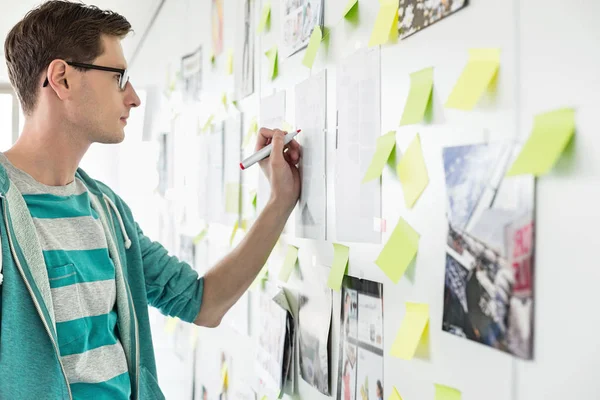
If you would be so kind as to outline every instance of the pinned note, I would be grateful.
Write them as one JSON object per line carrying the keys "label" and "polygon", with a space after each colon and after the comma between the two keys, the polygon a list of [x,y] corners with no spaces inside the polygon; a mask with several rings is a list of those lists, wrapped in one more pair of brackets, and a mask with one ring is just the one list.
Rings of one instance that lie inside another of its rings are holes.
{"label": "pinned note", "polygon": [[348,0],[348,2],[345,7],[343,14],[343,17],[347,19],[352,19],[357,15],[355,15],[358,11],[358,0]]}
{"label": "pinned note", "polygon": [[226,390],[228,387],[228,371],[227,364],[223,364],[221,370],[221,385],[224,390]]}
{"label": "pinned note", "polygon": [[395,41],[398,36],[398,8],[399,4],[398,1],[392,0],[385,0],[380,2],[380,7],[369,42],[369,47],[385,44],[389,41]]}
{"label": "pinned note", "polygon": [[400,126],[419,123],[423,120],[428,105],[431,100],[431,96],[433,87],[433,68],[428,68],[415,72],[410,75],[411,85],[410,90],[403,113]]}
{"label": "pinned note", "polygon": [[394,386],[392,392],[388,400],[402,400],[402,398],[395,387]]}
{"label": "pinned note", "polygon": [[228,105],[228,103],[227,94],[224,92],[222,95],[221,101],[227,111]]}
{"label": "pinned note", "polygon": [[426,344],[428,340],[429,307],[428,304],[412,303],[406,302],[406,313],[391,349],[391,354],[396,357],[407,360],[411,360],[414,356],[419,344]]}
{"label": "pinned note", "polygon": [[397,168],[397,175],[402,185],[406,207],[411,209],[415,203],[427,186],[429,182],[428,174],[422,152],[420,138],[419,134],[417,134],[398,163]]}
{"label": "pinned note", "polygon": [[179,319],[175,317],[167,317],[167,320],[164,327],[164,331],[169,335],[170,335],[174,334],[176,327],[178,323]]}
{"label": "pinned note", "polygon": [[214,116],[212,113],[208,118],[203,127],[202,130],[203,133],[209,130],[212,125],[212,122],[214,118]]}
{"label": "pinned note", "polygon": [[293,129],[292,125],[286,121],[283,121],[282,125],[281,130],[285,132],[291,132]]}
{"label": "pinned note", "polygon": [[250,287],[250,289],[254,289],[258,284],[263,282],[263,281],[268,279],[268,269],[266,265],[265,264],[254,280]]}
{"label": "pinned note", "polygon": [[435,392],[435,400],[461,400],[461,392],[457,389],[442,385],[438,384],[435,384],[436,391]]}
{"label": "pinned note", "polygon": [[227,213],[234,214],[240,214],[240,199],[241,185],[237,183],[233,183],[229,182],[231,183],[226,183],[225,190],[225,209]]}
{"label": "pinned note", "polygon": [[261,16],[258,27],[257,28],[257,33],[261,33],[265,31],[265,30],[269,28],[270,24],[271,5],[269,1],[267,1],[263,6]]}
{"label": "pinned note", "polygon": [[296,264],[298,256],[298,248],[288,244],[288,248],[284,262],[281,268],[279,276],[279,280],[286,282],[288,281],[290,276],[293,269]]}
{"label": "pinned note", "polygon": [[569,142],[575,133],[575,112],[573,109],[565,108],[542,114],[536,116],[535,119],[532,133],[506,175],[509,176],[531,174],[537,176],[543,175],[549,172],[561,155]]}
{"label": "pinned note", "polygon": [[319,26],[315,26],[312,33],[303,59],[302,64],[308,68],[312,69],[312,67],[322,39],[322,32]]}
{"label": "pinned note", "polygon": [[193,238],[193,244],[196,245],[202,241],[206,236],[208,233],[208,227],[205,227],[200,233]]}
{"label": "pinned note", "polygon": [[231,102],[235,108],[239,110],[239,105],[237,100],[232,100],[232,102]]}
{"label": "pinned note", "polygon": [[257,193],[255,189],[252,193],[251,191],[251,203],[254,209],[256,210],[257,206]]}
{"label": "pinned note", "polygon": [[267,57],[269,61],[269,72],[268,76],[270,76],[272,81],[273,80],[277,77],[278,71],[278,51],[277,46],[273,46],[272,48],[268,50],[265,54]]}
{"label": "pinned note", "polygon": [[236,220],[232,229],[232,232],[230,236],[229,245],[232,246],[233,244],[234,239],[237,233],[240,228],[245,231],[246,231],[247,227],[247,222],[245,219],[241,221],[241,223],[237,220]]}
{"label": "pinned note", "polygon": [[472,110],[484,92],[489,88],[491,83],[497,74],[500,64],[500,49],[495,49],[473,49],[469,50],[469,59],[467,64],[452,91],[446,103],[446,107],[464,110]]}
{"label": "pinned note", "polygon": [[398,282],[405,272],[407,268],[416,256],[418,249],[418,245],[420,236],[401,216],[398,222],[388,241],[382,250],[375,262],[395,284]]}
{"label": "pinned note", "polygon": [[210,62],[213,66],[215,63],[216,59],[214,51],[211,51],[209,58],[210,60]]}
{"label": "pinned note", "polygon": [[378,138],[375,153],[362,181],[362,183],[365,183],[380,177],[384,168],[390,157],[395,147],[396,141],[396,131],[391,131],[386,134]]}
{"label": "pinned note", "polygon": [[250,122],[248,130],[244,138],[242,146],[244,149],[249,144],[252,137],[252,136],[256,134],[258,130],[257,118],[253,117]]}
{"label": "pinned note", "polygon": [[346,246],[340,244],[334,243],[334,258],[328,280],[328,287],[339,292],[341,287],[342,281],[347,269],[348,260],[349,256],[349,248]]}
{"label": "pinned note", "polygon": [[231,49],[228,50],[227,67],[227,75],[232,75],[233,73],[233,50]]}

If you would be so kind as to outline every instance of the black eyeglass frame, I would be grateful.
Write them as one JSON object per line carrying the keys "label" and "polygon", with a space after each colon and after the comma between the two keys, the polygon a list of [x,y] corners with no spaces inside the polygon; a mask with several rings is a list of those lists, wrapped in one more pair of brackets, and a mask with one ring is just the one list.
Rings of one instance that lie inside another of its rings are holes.
{"label": "black eyeglass frame", "polygon": [[[78,68],[89,69],[118,73],[120,74],[119,87],[121,91],[125,90],[126,86],[129,81],[129,78],[127,69],[122,69],[110,67],[101,66],[92,64],[81,63],[77,62],[67,62],[68,65]],[[43,88],[49,85],[49,81],[47,77],[43,84]]]}

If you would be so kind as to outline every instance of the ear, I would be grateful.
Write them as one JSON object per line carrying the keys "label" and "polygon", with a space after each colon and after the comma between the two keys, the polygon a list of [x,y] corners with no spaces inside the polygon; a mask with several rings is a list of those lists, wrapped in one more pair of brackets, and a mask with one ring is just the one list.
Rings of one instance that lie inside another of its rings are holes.
{"label": "ear", "polygon": [[48,68],[46,77],[49,81],[49,85],[54,91],[58,97],[62,100],[66,99],[69,96],[70,92],[69,78],[73,77],[69,73],[68,64],[64,60],[56,59],[51,62]]}

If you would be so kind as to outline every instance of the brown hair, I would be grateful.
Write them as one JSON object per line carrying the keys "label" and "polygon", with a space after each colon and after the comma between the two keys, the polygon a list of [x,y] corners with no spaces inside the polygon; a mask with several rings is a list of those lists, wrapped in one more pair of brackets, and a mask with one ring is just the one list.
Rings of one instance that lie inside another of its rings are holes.
{"label": "brown hair", "polygon": [[102,10],[95,6],[61,0],[51,0],[32,10],[12,28],[5,40],[5,55],[10,81],[18,96],[25,114],[30,115],[35,108],[38,91],[41,87],[40,76],[54,59],[87,63],[91,62],[103,53],[101,38],[102,34],[122,38],[132,30],[129,22],[122,16],[112,11]]}

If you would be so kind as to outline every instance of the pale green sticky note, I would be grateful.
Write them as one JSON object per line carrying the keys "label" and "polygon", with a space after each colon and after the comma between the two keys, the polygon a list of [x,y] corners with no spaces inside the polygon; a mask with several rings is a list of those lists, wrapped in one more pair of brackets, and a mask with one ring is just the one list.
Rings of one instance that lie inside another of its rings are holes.
{"label": "pale green sticky note", "polygon": [[396,140],[396,131],[391,131],[386,134],[379,137],[377,141],[376,149],[370,164],[361,183],[365,183],[380,177],[385,166],[395,146]]}
{"label": "pale green sticky note", "polygon": [[228,50],[227,67],[227,75],[232,75],[233,73],[233,50],[231,49]]}
{"label": "pale green sticky note", "polygon": [[312,68],[317,53],[322,39],[322,32],[319,26],[315,26],[312,33],[302,62],[304,66],[308,68]]}
{"label": "pale green sticky note", "polygon": [[531,174],[537,176],[543,175],[549,172],[561,155],[569,142],[575,133],[575,113],[574,109],[565,108],[542,114],[536,116],[535,119],[532,133],[506,175],[511,176],[526,174]]}
{"label": "pale green sticky note", "polygon": [[237,233],[240,228],[245,231],[246,231],[247,227],[247,221],[242,219],[241,223],[238,221],[235,222],[233,228],[232,227],[232,232],[230,236],[229,245],[232,246],[233,244],[234,239]]}
{"label": "pale green sticky note", "polygon": [[273,46],[272,48],[268,50],[265,54],[267,57],[269,61],[269,72],[268,76],[270,76],[271,80],[273,80],[277,77],[278,71],[278,51],[277,46]]}
{"label": "pale green sticky note", "polygon": [[288,281],[292,271],[296,263],[298,256],[298,248],[288,244],[288,248],[284,262],[281,268],[279,276],[279,280],[286,282]]}
{"label": "pale green sticky note", "polygon": [[213,63],[213,66],[216,60],[216,58],[214,52],[215,51],[211,51],[209,58],[212,65]]}
{"label": "pale green sticky note", "polygon": [[406,302],[406,312],[405,317],[398,331],[395,339],[392,345],[391,354],[396,357],[407,360],[412,359],[420,342],[428,340],[427,336],[428,332],[427,328],[429,320],[429,304],[424,304]]}
{"label": "pale green sticky note", "polygon": [[258,27],[257,28],[257,33],[261,33],[265,31],[268,27],[269,26],[271,10],[271,6],[270,1],[267,1],[263,6],[261,16]]}
{"label": "pale green sticky note", "polygon": [[199,243],[205,238],[208,233],[208,227],[206,227],[193,239],[193,244],[195,245]]}
{"label": "pale green sticky note", "polygon": [[406,207],[411,209],[429,183],[429,179],[422,151],[419,133],[417,134],[398,163],[397,168],[397,175],[402,185]]}
{"label": "pale green sticky note", "polygon": [[380,7],[370,39],[368,43],[369,47],[385,44],[389,41],[393,41],[397,39],[398,35],[398,1],[392,0],[386,0],[380,3]]}
{"label": "pale green sticky note", "polygon": [[214,120],[214,116],[212,113],[208,118],[204,125],[202,129],[202,132],[205,132],[209,130],[212,124],[213,118]]}
{"label": "pale green sticky note", "polygon": [[227,94],[224,92],[222,95],[221,101],[225,108],[226,110],[228,107],[228,103]]}
{"label": "pale green sticky note", "polygon": [[256,210],[257,206],[257,194],[255,190],[251,195],[252,201],[251,199],[251,203],[254,209]]}
{"label": "pale green sticky note", "polygon": [[409,94],[405,106],[400,124],[401,126],[406,125],[419,123],[423,120],[426,109],[430,100],[433,86],[433,68],[431,67],[415,72],[410,75],[411,85]]}
{"label": "pale green sticky note", "polygon": [[173,335],[176,329],[179,319],[175,317],[167,317],[167,319],[164,327],[164,331],[169,335]]}
{"label": "pale green sticky note", "polygon": [[435,400],[461,400],[461,392],[457,389],[442,385],[438,384],[435,384],[436,391],[435,392]]}
{"label": "pale green sticky note", "polygon": [[334,258],[328,280],[328,287],[339,292],[340,290],[343,278],[346,272],[346,268],[348,263],[349,253],[349,248],[346,246],[340,244],[334,243]]}
{"label": "pale green sticky note", "polygon": [[281,130],[282,129],[285,132],[291,132],[293,129],[292,125],[286,121],[283,121]]}
{"label": "pale green sticky note", "polygon": [[389,400],[402,400],[402,398],[399,393],[395,387],[393,387],[393,390],[388,399]]}
{"label": "pale green sticky note", "polygon": [[357,12],[358,6],[358,0],[348,0],[343,13],[343,17],[347,19],[351,19],[354,15],[353,14]]}
{"label": "pale green sticky note", "polygon": [[387,243],[383,248],[375,262],[395,284],[398,282],[405,272],[408,266],[413,260],[417,254],[420,235],[401,217],[398,222]]}
{"label": "pale green sticky note", "polygon": [[253,117],[250,122],[248,130],[244,138],[242,146],[244,149],[249,144],[252,137],[252,136],[256,134],[258,130],[257,118]]}
{"label": "pale green sticky note", "polygon": [[472,110],[475,106],[482,95],[490,85],[499,70],[500,62],[500,49],[473,49],[469,50],[469,59],[467,64],[452,91],[446,103],[446,107],[464,110]]}
{"label": "pale green sticky note", "polygon": [[258,274],[253,282],[250,287],[250,289],[254,289],[257,285],[267,279],[268,279],[268,270],[267,265],[264,265],[260,272]]}
{"label": "pale green sticky note", "polygon": [[231,102],[235,108],[239,110],[239,108],[238,101],[236,100],[232,100],[232,102]]}
{"label": "pale green sticky note", "polygon": [[234,214],[240,214],[240,199],[241,185],[237,183],[232,183],[230,182],[225,184],[225,209],[227,213]]}

